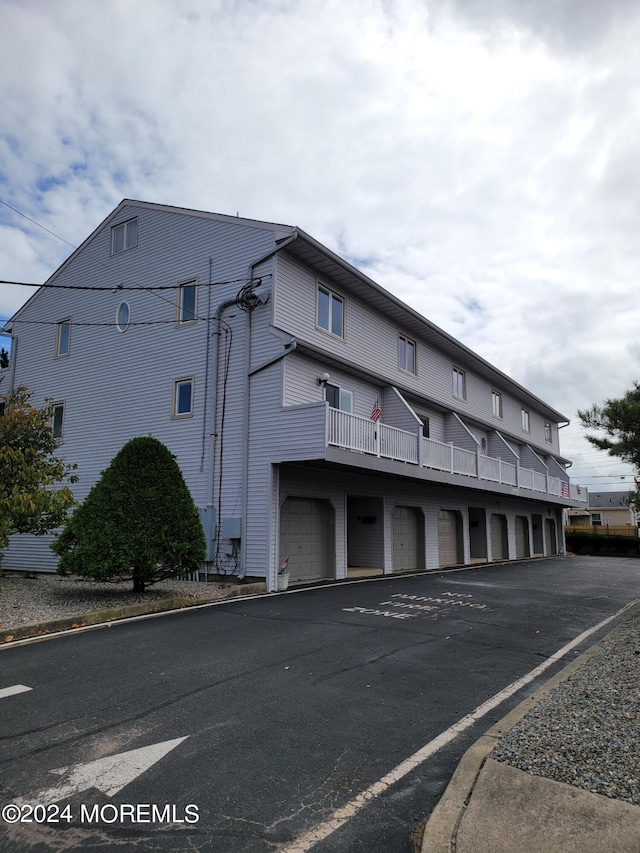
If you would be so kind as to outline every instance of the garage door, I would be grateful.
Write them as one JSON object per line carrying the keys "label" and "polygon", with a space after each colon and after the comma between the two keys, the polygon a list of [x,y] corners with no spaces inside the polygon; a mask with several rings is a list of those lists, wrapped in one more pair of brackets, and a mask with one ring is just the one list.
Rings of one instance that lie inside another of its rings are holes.
{"label": "garage door", "polygon": [[548,556],[557,555],[557,541],[555,519],[545,519],[545,533],[546,555]]}
{"label": "garage door", "polygon": [[492,560],[496,561],[501,560],[508,559],[508,547],[507,520],[505,515],[501,514],[492,514],[490,520],[491,546]]}
{"label": "garage door", "polygon": [[462,544],[462,518],[459,512],[447,510],[440,510],[438,517],[438,529],[439,561],[440,567],[452,566],[462,564],[464,560]]}
{"label": "garage door", "polygon": [[530,557],[529,536],[529,529],[528,518],[519,516],[515,517],[516,558]]}
{"label": "garage door", "polygon": [[393,510],[393,571],[400,571],[413,570],[419,568],[419,527],[418,518],[415,508],[398,506]]}
{"label": "garage door", "polygon": [[334,527],[330,522],[332,518],[330,507],[326,501],[305,498],[289,497],[283,503],[280,513],[280,559],[289,558],[288,566],[291,582],[320,579],[326,577],[333,577],[333,550],[331,533]]}

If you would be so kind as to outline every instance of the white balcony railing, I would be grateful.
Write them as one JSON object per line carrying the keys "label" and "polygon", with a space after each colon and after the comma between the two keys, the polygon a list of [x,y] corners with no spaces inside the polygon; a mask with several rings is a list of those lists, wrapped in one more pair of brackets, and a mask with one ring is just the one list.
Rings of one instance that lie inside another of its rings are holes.
{"label": "white balcony railing", "polygon": [[470,477],[556,496],[568,497],[576,501],[587,502],[587,490],[543,473],[492,457],[478,451],[470,451],[448,443],[422,437],[418,434],[335,409],[327,407],[327,443],[332,446],[356,452],[418,465],[432,469]]}

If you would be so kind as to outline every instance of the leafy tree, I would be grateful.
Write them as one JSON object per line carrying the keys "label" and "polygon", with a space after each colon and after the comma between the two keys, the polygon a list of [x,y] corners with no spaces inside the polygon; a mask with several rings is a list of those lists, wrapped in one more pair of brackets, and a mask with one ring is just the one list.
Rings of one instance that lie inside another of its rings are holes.
{"label": "leafy tree", "polygon": [[[75,501],[68,483],[75,483],[78,479],[72,472],[76,467],[52,455],[59,444],[52,432],[53,407],[49,404],[40,410],[30,405],[31,392],[21,385],[11,393],[0,397],[0,549],[7,546],[9,536],[16,532],[41,535],[61,525]],[[62,488],[55,489],[62,482]]]}
{"label": "leafy tree", "polygon": [[206,543],[198,512],[175,458],[161,441],[149,436],[134,438],[124,445],[105,470],[84,501],[69,519],[51,547],[60,557],[58,573],[69,573],[100,581],[133,580],[133,592],[142,592],[146,586],[166,578],[178,576],[198,570],[206,556]]}
{"label": "leafy tree", "polygon": [[9,367],[9,353],[3,346],[0,350],[0,369]]}
{"label": "leafy tree", "polygon": [[[640,383],[634,382],[633,388],[627,391],[622,398],[607,400],[603,406],[592,405],[589,409],[577,412],[584,427],[598,430],[605,435],[586,435],[587,440],[596,447],[633,465],[636,471],[640,471]],[[636,510],[640,509],[640,490],[637,486],[630,494],[630,503]]]}

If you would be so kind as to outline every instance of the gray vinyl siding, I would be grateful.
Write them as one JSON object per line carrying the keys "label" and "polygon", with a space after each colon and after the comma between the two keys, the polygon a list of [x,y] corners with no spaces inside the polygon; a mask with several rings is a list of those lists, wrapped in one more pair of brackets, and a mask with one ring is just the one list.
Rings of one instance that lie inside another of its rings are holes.
{"label": "gray vinyl siding", "polygon": [[491,432],[488,436],[488,448],[487,452],[489,456],[501,459],[512,464],[517,464],[518,456],[510,444],[504,439],[500,433],[496,432]]}
{"label": "gray vinyl siding", "polygon": [[328,369],[326,364],[293,352],[284,360],[284,384],[283,405],[288,406],[323,400],[323,392],[317,378],[326,371],[330,374],[329,383],[353,392],[353,414],[369,418],[377,398],[382,402],[382,391],[381,387],[334,368]]}
{"label": "gray vinyl siding", "polygon": [[[18,338],[15,385],[25,384],[32,390],[34,405],[42,405],[46,396],[65,403],[64,438],[58,453],[78,466],[79,482],[72,488],[80,502],[124,443],[136,435],[154,435],[174,453],[197,505],[202,507],[212,503],[211,417],[214,388],[211,373],[216,330],[204,319],[208,308],[213,315],[218,304],[236,295],[248,275],[249,265],[274,247],[272,231],[135,205],[125,206],[116,218],[108,221],[48,282],[70,288],[41,289],[17,315],[12,328]],[[41,540],[21,535],[14,537],[4,564],[8,568],[54,568],[55,560]],[[114,324],[118,304],[125,299],[131,305],[131,323],[145,322],[153,325],[132,325],[122,334],[112,325],[72,326],[69,356],[55,359],[56,325],[39,325],[70,317],[73,323]],[[128,288],[171,286],[192,278],[198,278],[197,322],[177,327],[176,290],[148,291]],[[172,419],[173,380],[184,377],[194,378],[194,415],[188,418]],[[246,364],[235,356],[243,349],[243,323],[249,315],[233,308],[222,315],[235,334],[229,383],[236,383]],[[111,224],[138,216],[138,246],[111,256]],[[241,454],[237,429],[225,433],[225,464],[233,468]],[[243,416],[232,393],[228,401],[228,423]],[[208,305],[209,258],[213,282],[231,281],[214,285]],[[104,292],[70,289],[87,286],[104,288]],[[207,333],[211,333],[208,370],[206,363]],[[231,505],[235,495],[224,498]],[[37,560],[38,566],[25,565]]]}
{"label": "gray vinyl siding", "polygon": [[548,469],[538,454],[529,447],[525,445],[522,449],[520,457],[520,463],[522,467],[531,469],[543,474],[547,474]]}
{"label": "gray vinyl siding", "polygon": [[266,577],[270,569],[275,583],[275,565],[276,553],[274,538],[277,534],[270,525],[275,523],[273,515],[264,509],[269,506],[273,481],[273,471],[281,461],[324,459],[326,431],[326,403],[318,400],[282,407],[283,378],[288,361],[297,357],[292,354],[266,368],[251,378],[249,425],[249,452],[247,462],[247,513],[245,550],[247,572],[253,576]]}
{"label": "gray vinyl siding", "polygon": [[384,390],[382,402],[382,420],[385,424],[417,434],[422,431],[422,425],[415,413],[400,393],[395,387],[389,387]]}
{"label": "gray vinyl siding", "polygon": [[443,413],[426,407],[422,405],[414,405],[413,407],[417,415],[423,417],[428,418],[429,422],[429,437],[437,441],[445,441],[445,418]]}
{"label": "gray vinyl siding", "polygon": [[[514,436],[519,436],[541,448],[558,454],[557,425],[552,425],[552,443],[545,442],[544,429],[545,418],[529,407],[531,433],[523,433],[521,425],[522,403],[502,388],[499,381],[492,383],[475,373],[459,360],[454,365],[466,371],[466,399],[462,400],[452,395],[452,371],[454,363],[449,357],[424,341],[417,340],[417,370],[415,376],[398,367],[398,335],[404,331],[329,280],[319,277],[286,254],[278,257],[274,323],[309,344],[366,372],[374,369],[382,384],[395,385],[405,393],[424,398],[425,405],[431,402],[457,412],[464,418],[472,418],[486,425],[488,429],[498,429]],[[322,284],[345,299],[345,333],[342,339],[316,327],[316,301],[318,284]],[[503,394],[503,419],[494,418],[491,406],[491,392],[495,389]]]}
{"label": "gray vinyl siding", "polygon": [[475,451],[478,447],[478,443],[473,435],[468,428],[455,413],[445,416],[445,441],[453,443],[457,447],[470,451]]}

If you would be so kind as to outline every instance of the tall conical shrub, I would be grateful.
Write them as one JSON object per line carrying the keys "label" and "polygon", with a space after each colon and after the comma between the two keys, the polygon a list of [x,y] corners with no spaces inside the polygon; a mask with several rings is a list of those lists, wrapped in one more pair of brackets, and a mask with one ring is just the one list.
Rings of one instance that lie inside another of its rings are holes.
{"label": "tall conical shrub", "polygon": [[132,579],[134,592],[144,591],[145,586],[169,577],[180,576],[198,570],[205,558],[206,544],[197,509],[174,456],[160,441],[150,436],[134,438],[125,444],[102,474],[82,504],[77,508],[51,546],[59,558],[58,572],[103,581]]}

